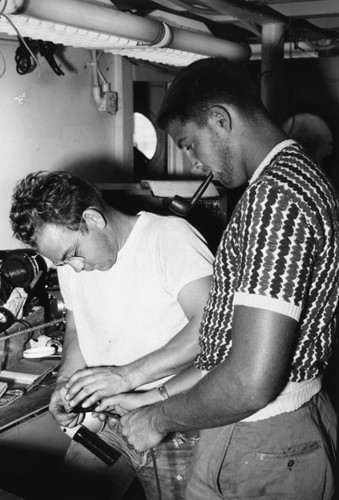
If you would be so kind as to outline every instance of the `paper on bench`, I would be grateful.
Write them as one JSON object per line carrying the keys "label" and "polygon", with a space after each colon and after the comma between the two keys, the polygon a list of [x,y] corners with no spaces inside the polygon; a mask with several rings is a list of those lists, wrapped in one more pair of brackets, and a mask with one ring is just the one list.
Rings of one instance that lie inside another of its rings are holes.
{"label": "paper on bench", "polygon": [[[154,196],[161,197],[174,197],[176,194],[185,198],[191,198],[194,194],[203,181],[199,180],[190,180],[184,181],[180,180],[170,181],[158,181],[148,180],[148,184]],[[213,198],[221,196],[213,183],[210,183],[202,197],[205,198]]]}

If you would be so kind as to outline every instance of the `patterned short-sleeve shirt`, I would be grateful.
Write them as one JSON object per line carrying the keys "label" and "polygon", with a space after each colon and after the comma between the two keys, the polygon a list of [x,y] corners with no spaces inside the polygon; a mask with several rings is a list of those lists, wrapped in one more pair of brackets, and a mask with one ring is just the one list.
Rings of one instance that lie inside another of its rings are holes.
{"label": "patterned short-sleeve shirt", "polygon": [[338,301],[339,279],[339,213],[336,195],[331,184],[324,174],[310,159],[301,147],[295,142],[288,140],[276,147],[258,168],[234,211],[220,242],[214,265],[214,281],[205,310],[200,332],[201,351],[196,360],[196,367],[207,371],[226,359],[232,347],[232,331],[233,309],[235,305],[242,305],[274,311],[294,318],[297,322],[295,350],[291,359],[289,380],[295,382],[312,379],[320,375],[326,366],[334,345],[336,305]]}

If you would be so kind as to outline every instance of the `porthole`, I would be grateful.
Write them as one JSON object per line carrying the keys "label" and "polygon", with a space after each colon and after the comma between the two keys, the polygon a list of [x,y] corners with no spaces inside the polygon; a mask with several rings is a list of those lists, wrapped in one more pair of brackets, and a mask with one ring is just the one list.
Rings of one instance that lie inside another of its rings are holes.
{"label": "porthole", "polygon": [[135,148],[140,152],[150,161],[154,156],[157,148],[157,136],[155,128],[152,122],[144,115],[135,111],[134,116],[134,126],[133,143]]}

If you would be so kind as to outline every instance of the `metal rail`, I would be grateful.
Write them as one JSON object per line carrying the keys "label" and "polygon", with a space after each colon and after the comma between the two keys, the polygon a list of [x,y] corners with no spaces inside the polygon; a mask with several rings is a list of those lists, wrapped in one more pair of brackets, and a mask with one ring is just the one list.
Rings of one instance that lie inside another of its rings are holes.
{"label": "metal rail", "polygon": [[34,326],[27,328],[24,329],[17,332],[0,337],[0,343],[1,341],[5,341],[7,340],[24,334],[31,333],[42,328],[46,328],[62,322],[62,320],[60,319],[56,319],[49,322]]}

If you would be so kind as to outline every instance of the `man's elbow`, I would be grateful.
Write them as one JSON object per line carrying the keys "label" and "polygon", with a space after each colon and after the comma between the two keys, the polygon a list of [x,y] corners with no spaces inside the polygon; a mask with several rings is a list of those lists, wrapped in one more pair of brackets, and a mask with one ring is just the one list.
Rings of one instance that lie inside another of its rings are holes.
{"label": "man's elbow", "polygon": [[251,394],[247,399],[246,405],[246,410],[252,413],[259,411],[267,406],[271,401],[269,398],[256,394]]}
{"label": "man's elbow", "polygon": [[256,383],[253,380],[249,383],[244,382],[241,384],[240,393],[244,394],[242,399],[243,405],[243,409],[252,413],[256,412],[264,408],[275,399],[280,392],[268,384],[262,383]]}

